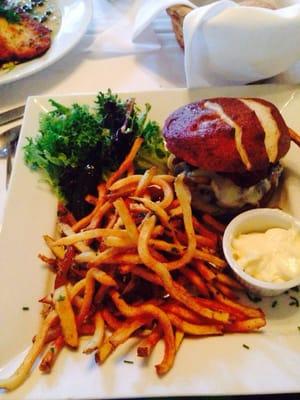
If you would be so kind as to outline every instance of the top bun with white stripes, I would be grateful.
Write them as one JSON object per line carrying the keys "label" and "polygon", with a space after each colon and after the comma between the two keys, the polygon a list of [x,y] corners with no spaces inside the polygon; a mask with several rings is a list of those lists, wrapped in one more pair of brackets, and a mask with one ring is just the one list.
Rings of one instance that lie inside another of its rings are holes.
{"label": "top bun with white stripes", "polygon": [[176,110],[169,116],[164,125],[163,132],[167,147],[176,157],[195,167],[202,168],[209,171],[228,173],[239,173],[266,170],[270,164],[275,164],[289,151],[290,141],[289,130],[278,109],[271,102],[258,98],[242,98],[220,97],[203,100],[186,105]]}

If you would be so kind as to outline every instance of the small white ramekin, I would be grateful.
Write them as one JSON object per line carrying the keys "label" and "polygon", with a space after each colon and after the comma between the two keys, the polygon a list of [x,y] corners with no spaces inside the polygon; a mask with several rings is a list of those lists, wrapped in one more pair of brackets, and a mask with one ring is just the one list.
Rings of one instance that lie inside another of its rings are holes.
{"label": "small white ramekin", "polygon": [[280,294],[293,287],[300,285],[300,276],[292,280],[281,283],[270,283],[256,279],[245,272],[234,258],[232,254],[232,247],[231,245],[234,238],[240,234],[252,232],[263,232],[271,228],[281,228],[288,229],[293,226],[300,227],[300,222],[298,221],[290,215],[278,209],[263,208],[261,209],[254,209],[240,214],[231,221],[226,228],[223,238],[223,249],[226,260],[234,272],[238,280],[251,292],[260,296],[275,296]]}

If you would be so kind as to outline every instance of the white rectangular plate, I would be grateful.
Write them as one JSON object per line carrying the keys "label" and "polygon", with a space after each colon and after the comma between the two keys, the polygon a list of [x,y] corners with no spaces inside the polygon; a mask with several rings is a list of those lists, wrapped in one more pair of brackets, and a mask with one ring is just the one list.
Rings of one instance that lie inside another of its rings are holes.
{"label": "white rectangular plate", "polygon": [[[250,334],[227,334],[227,336],[184,340],[172,369],[164,378],[157,378],[154,366],[162,357],[163,347],[160,343],[148,361],[136,358],[134,340],[121,347],[100,367],[95,364],[93,356],[64,349],[50,375],[42,375],[36,367],[24,385],[12,393],[3,394],[3,398],[41,399],[90,398],[112,398],[157,396],[216,395],[300,392],[300,309],[289,305],[291,295],[300,297],[295,291],[277,298],[278,305],[272,309],[273,298],[260,303],[267,315],[267,326],[262,332]],[[1,265],[0,316],[0,377],[4,378],[14,371],[21,361],[38,327],[40,307],[37,301],[46,293],[49,286],[49,275],[36,256],[44,249],[42,234],[53,233],[56,211],[56,199],[37,173],[33,173],[24,165],[22,148],[28,136],[34,136],[38,130],[39,113],[50,109],[47,97],[32,97],[28,101],[5,212],[5,217],[0,239],[0,261]],[[135,96],[139,105],[148,102],[152,105],[151,118],[162,123],[169,113],[179,106],[198,99],[219,96],[241,96],[262,97],[276,103],[290,127],[300,132],[300,89],[296,87],[264,86],[198,89],[191,91],[180,89],[153,92],[123,93],[122,97]],[[294,215],[300,218],[300,171],[299,167],[300,151],[293,145],[284,160],[285,178],[279,201],[281,206]],[[67,105],[77,102],[93,105],[94,95],[57,96],[53,99]],[[124,363],[124,360],[133,360],[133,364]],[[29,307],[29,311],[22,311],[23,306]]]}

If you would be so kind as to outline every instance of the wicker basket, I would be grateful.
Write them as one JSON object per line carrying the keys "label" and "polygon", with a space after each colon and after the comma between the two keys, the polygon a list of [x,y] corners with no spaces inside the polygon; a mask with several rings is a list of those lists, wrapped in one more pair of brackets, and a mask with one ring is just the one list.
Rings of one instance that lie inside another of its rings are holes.
{"label": "wicker basket", "polygon": [[182,49],[184,49],[183,28],[183,21],[186,15],[193,10],[192,8],[187,6],[181,5],[176,5],[171,7],[170,7],[166,10],[168,14],[171,18],[172,26],[176,36],[177,41]]}
{"label": "wicker basket", "polygon": [[[171,18],[172,26],[176,36],[177,41],[182,49],[184,49],[183,28],[183,21],[186,15],[192,11],[192,8],[184,5],[177,5],[170,7],[166,10],[168,14]],[[276,0],[236,0],[236,2],[242,5],[247,6],[261,7],[263,8],[276,9]]]}

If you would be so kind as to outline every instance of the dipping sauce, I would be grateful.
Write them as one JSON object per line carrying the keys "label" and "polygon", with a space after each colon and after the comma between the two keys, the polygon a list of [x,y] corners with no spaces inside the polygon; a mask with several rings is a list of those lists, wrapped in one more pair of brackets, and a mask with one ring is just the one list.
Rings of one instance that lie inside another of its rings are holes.
{"label": "dipping sauce", "polygon": [[259,280],[276,283],[280,283],[291,280],[300,276],[300,231],[293,227],[289,229],[277,228],[273,228],[263,232],[254,232],[238,235],[232,242],[232,253],[234,258],[246,273]]}

